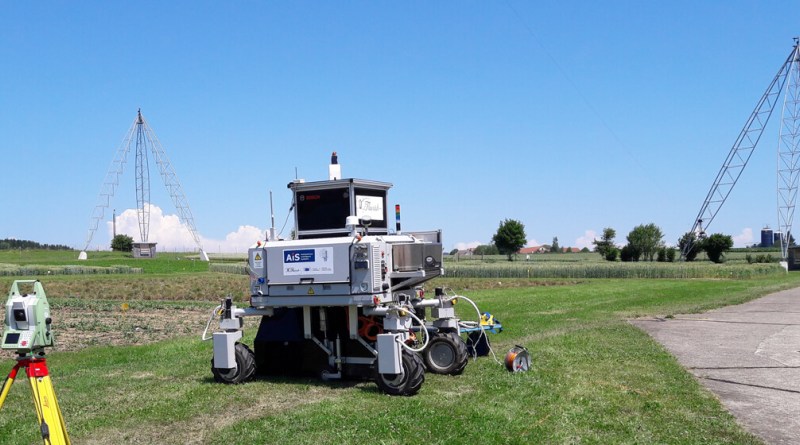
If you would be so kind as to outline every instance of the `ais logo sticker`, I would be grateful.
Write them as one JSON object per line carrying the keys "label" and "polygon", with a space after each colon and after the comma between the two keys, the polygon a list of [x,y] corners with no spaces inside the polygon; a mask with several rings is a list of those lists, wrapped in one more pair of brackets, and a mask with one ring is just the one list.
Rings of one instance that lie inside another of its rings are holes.
{"label": "ais logo sticker", "polygon": [[282,251],[283,272],[285,276],[298,276],[302,275],[307,276],[325,274],[329,275],[334,274],[333,251],[333,247],[315,247],[317,248],[295,249],[287,249]]}
{"label": "ais logo sticker", "polygon": [[314,262],[315,262],[315,249],[304,249],[302,250],[284,250],[284,262],[287,263]]}

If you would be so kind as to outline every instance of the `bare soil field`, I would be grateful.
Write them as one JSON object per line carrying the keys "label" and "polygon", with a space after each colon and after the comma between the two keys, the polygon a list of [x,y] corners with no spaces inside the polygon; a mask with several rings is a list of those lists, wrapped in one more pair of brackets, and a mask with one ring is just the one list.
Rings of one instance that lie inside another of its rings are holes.
{"label": "bare soil field", "polygon": [[[195,275],[162,277],[132,277],[124,276],[42,280],[51,308],[55,338],[55,347],[47,351],[76,351],[91,346],[110,345],[115,346],[148,344],[179,336],[195,335],[199,338],[214,308],[224,297],[230,295],[242,306],[247,288],[247,276],[217,274],[204,274],[200,276]],[[0,351],[0,358],[10,358],[16,354],[12,351]],[[5,280],[0,285],[9,289],[12,280]],[[0,316],[5,321],[5,305],[0,307]]]}

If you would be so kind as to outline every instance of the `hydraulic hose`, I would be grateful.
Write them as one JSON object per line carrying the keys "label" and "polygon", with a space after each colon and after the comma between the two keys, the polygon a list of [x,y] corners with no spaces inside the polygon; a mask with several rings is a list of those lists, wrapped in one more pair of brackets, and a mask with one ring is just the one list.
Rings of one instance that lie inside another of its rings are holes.
{"label": "hydraulic hose", "polygon": [[203,341],[211,340],[214,337],[206,337],[209,327],[215,316],[220,316],[221,314],[222,307],[223,306],[219,305],[214,308],[210,317],[202,334],[201,339]]}
{"label": "hydraulic hose", "polygon": [[[447,301],[451,301],[455,299],[462,299],[468,302],[475,309],[477,316],[477,322],[459,322],[469,327],[472,323],[476,323],[477,326],[480,327],[481,313],[475,302],[467,297],[456,294],[448,298]],[[486,339],[486,342],[489,349],[495,362],[503,366],[503,363],[498,360],[494,351],[486,336],[485,330],[481,328],[479,331],[480,332],[478,340],[482,337]],[[477,352],[475,347],[473,345],[473,359],[477,359]]]}
{"label": "hydraulic hose", "polygon": [[416,349],[409,346],[401,342],[402,346],[409,351],[413,352],[418,353],[422,352],[428,345],[429,341],[429,335],[425,326],[424,322],[414,315],[412,311],[407,308],[403,308],[409,316],[420,324],[421,327],[420,332],[425,331],[425,340],[424,344],[420,347]]}

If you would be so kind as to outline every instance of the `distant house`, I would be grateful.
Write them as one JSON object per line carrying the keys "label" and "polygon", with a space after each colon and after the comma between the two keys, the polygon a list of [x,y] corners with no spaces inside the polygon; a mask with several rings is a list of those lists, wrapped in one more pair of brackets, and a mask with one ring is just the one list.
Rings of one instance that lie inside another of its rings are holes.
{"label": "distant house", "polygon": [[[551,248],[550,244],[538,246],[526,247],[519,250],[518,253],[524,255],[530,254],[549,253]],[[581,249],[576,247],[562,247],[561,250],[564,253],[569,252],[576,253],[581,251]]]}
{"label": "distant house", "polygon": [[539,246],[526,247],[519,250],[518,253],[523,255],[528,254],[544,253],[549,252],[549,246],[543,245]]}
{"label": "distant house", "polygon": [[458,250],[456,254],[458,256],[470,256],[474,255],[474,248],[468,248],[470,249]]}

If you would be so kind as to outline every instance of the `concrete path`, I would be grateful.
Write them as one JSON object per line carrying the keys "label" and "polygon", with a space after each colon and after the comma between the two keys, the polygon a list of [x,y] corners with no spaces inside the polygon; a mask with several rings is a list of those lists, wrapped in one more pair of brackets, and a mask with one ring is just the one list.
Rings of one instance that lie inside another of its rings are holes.
{"label": "concrete path", "polygon": [[703,385],[717,395],[725,406],[747,430],[760,437],[768,444],[800,444],[800,288],[772,294],[746,304],[726,307],[701,314],[681,315],[668,319],[640,319],[631,322],[647,332],[676,356],[680,363],[696,376]]}

